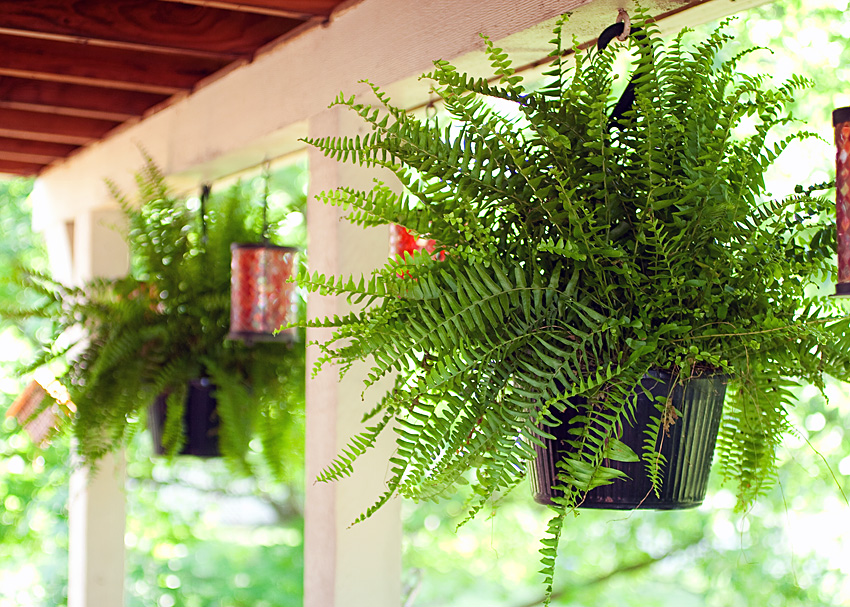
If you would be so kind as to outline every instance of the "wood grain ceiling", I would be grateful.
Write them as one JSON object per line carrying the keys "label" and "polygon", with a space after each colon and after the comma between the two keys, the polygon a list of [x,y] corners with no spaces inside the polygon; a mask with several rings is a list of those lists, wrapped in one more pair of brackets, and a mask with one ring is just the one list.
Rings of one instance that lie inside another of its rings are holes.
{"label": "wood grain ceiling", "polygon": [[0,0],[0,174],[33,175],[79,148],[101,139],[118,126],[137,120],[192,92],[209,80],[251,60],[260,53],[304,29],[327,22],[342,3],[351,4],[350,0],[25,0]]}

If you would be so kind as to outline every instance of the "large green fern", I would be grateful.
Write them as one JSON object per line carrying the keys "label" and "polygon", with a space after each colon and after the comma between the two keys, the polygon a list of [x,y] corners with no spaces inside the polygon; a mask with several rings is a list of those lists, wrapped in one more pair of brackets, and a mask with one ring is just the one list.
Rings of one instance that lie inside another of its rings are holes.
{"label": "large green fern", "polygon": [[[422,121],[397,108],[375,86],[376,108],[342,96],[335,102],[356,112],[372,130],[365,137],[308,139],[329,157],[392,170],[404,187],[399,195],[380,183],[367,193],[344,188],[321,195],[326,202],[343,206],[358,225],[397,223],[436,243],[436,251],[393,259],[365,281],[303,273],[299,282],[309,290],[338,293],[374,304],[346,317],[314,321],[310,326],[335,327],[332,340],[322,345],[322,362],[338,362],[345,371],[356,361],[370,361],[369,386],[384,376],[395,376],[394,386],[365,420],[366,427],[319,477],[331,481],[351,474],[353,462],[389,427],[396,440],[386,492],[363,514],[367,517],[396,493],[416,499],[435,499],[472,484],[471,515],[495,494],[515,486],[554,412],[572,408],[574,421],[592,417],[568,399],[582,396],[598,414],[576,434],[575,450],[559,463],[562,498],[541,551],[549,585],[563,515],[580,503],[588,489],[618,477],[603,464],[617,424],[631,413],[633,387],[649,369],[669,370],[684,379],[707,370],[731,375],[731,387],[719,439],[721,472],[737,484],[742,507],[768,488],[775,475],[775,447],[788,425],[785,411],[794,404],[788,388],[801,380],[822,386],[824,373],[850,380],[848,322],[827,298],[810,295],[821,282],[833,276],[832,233],[822,215],[831,204],[808,191],[782,201],[764,201],[764,171],[789,143],[807,133],[769,143],[770,130],[791,120],[785,109],[807,82],[796,77],[777,87],[735,71],[740,55],[723,60],[721,50],[729,40],[721,27],[696,47],[686,47],[683,32],[665,47],[647,13],[640,12],[632,23],[642,31],[623,46],[633,53],[634,104],[615,120],[610,118],[615,101],[612,65],[617,49],[564,52],[560,22],[556,29],[548,81],[538,88],[525,85],[504,52],[485,39],[495,76],[489,80],[462,74],[443,60],[427,75],[449,118]],[[661,464],[650,439],[642,458],[656,470]],[[749,136],[735,136],[744,121],[753,126]]]}

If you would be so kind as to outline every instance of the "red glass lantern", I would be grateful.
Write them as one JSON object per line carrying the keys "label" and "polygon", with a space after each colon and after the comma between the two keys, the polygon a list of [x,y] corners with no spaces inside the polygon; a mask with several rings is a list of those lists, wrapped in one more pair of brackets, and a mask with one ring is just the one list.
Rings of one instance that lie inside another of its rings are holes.
{"label": "red glass lantern", "polygon": [[843,107],[833,111],[833,124],[835,133],[836,153],[836,218],[838,269],[838,278],[835,295],[843,297],[850,296],[850,107]]}
{"label": "red glass lantern", "polygon": [[[436,241],[432,239],[428,239],[416,236],[406,228],[400,225],[392,224],[390,227],[390,255],[404,257],[405,253],[413,254],[415,252],[424,250],[433,253],[436,246]],[[441,252],[439,259],[442,260],[445,258],[445,252]]]}
{"label": "red glass lantern", "polygon": [[424,239],[418,238],[405,227],[395,224],[390,224],[390,256],[394,257],[399,256],[404,257],[405,253],[413,254],[415,251],[419,251],[426,247],[429,242],[433,250],[434,241],[429,241]]}
{"label": "red glass lantern", "polygon": [[71,400],[67,390],[58,381],[45,379],[33,379],[7,410],[6,417],[15,417],[29,435],[33,443],[45,448],[51,436],[60,423],[60,417],[67,416],[75,412],[77,408]]}
{"label": "red glass lantern", "polygon": [[[396,224],[390,224],[390,256],[404,258],[406,254],[412,256],[414,252],[423,251],[433,253],[436,246],[436,240],[418,237],[406,228]],[[445,259],[445,251],[441,251],[436,258],[442,261]],[[397,275],[400,277],[410,277],[409,271]]]}
{"label": "red glass lantern", "polygon": [[277,332],[281,326],[291,321],[295,300],[294,293],[295,285],[287,281],[292,274],[297,248],[265,244],[235,244],[231,244],[231,321],[229,337],[250,343],[256,341],[290,341],[294,336],[294,329]]}

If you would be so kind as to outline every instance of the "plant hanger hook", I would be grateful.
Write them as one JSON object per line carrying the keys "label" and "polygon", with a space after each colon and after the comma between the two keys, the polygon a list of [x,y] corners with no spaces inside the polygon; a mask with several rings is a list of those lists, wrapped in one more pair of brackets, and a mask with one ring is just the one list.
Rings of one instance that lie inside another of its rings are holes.
{"label": "plant hanger hook", "polygon": [[616,38],[621,41],[625,41],[629,36],[631,32],[631,21],[627,11],[623,8],[618,8],[618,16],[616,22],[617,24],[624,23],[622,32]]}
{"label": "plant hanger hook", "polygon": [[268,199],[270,191],[270,180],[271,176],[270,165],[270,160],[265,160],[263,167],[263,180],[264,184],[262,206],[262,231],[261,235],[263,244],[269,244],[268,223]]}
{"label": "plant hanger hook", "polygon": [[[638,27],[632,28],[630,17],[625,9],[619,8],[616,22],[605,29],[597,39],[597,50],[602,52],[613,39],[624,41],[634,34],[634,39],[639,42],[645,40],[645,34],[637,35],[642,29]],[[620,128],[620,123],[625,113],[632,109],[635,98],[636,76],[633,74],[613,109],[609,118],[609,131],[613,128]]]}

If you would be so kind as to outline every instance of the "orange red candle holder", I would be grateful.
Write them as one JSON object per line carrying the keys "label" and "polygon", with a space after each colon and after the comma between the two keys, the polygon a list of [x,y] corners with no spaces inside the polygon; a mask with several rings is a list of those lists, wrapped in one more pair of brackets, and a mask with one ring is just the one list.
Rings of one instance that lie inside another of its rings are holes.
{"label": "orange red candle holder", "polygon": [[297,248],[264,244],[233,244],[231,246],[231,321],[229,338],[250,343],[256,341],[291,341],[294,336],[294,329],[279,331],[280,327],[290,322],[293,317],[295,285],[288,281],[292,274]]}

